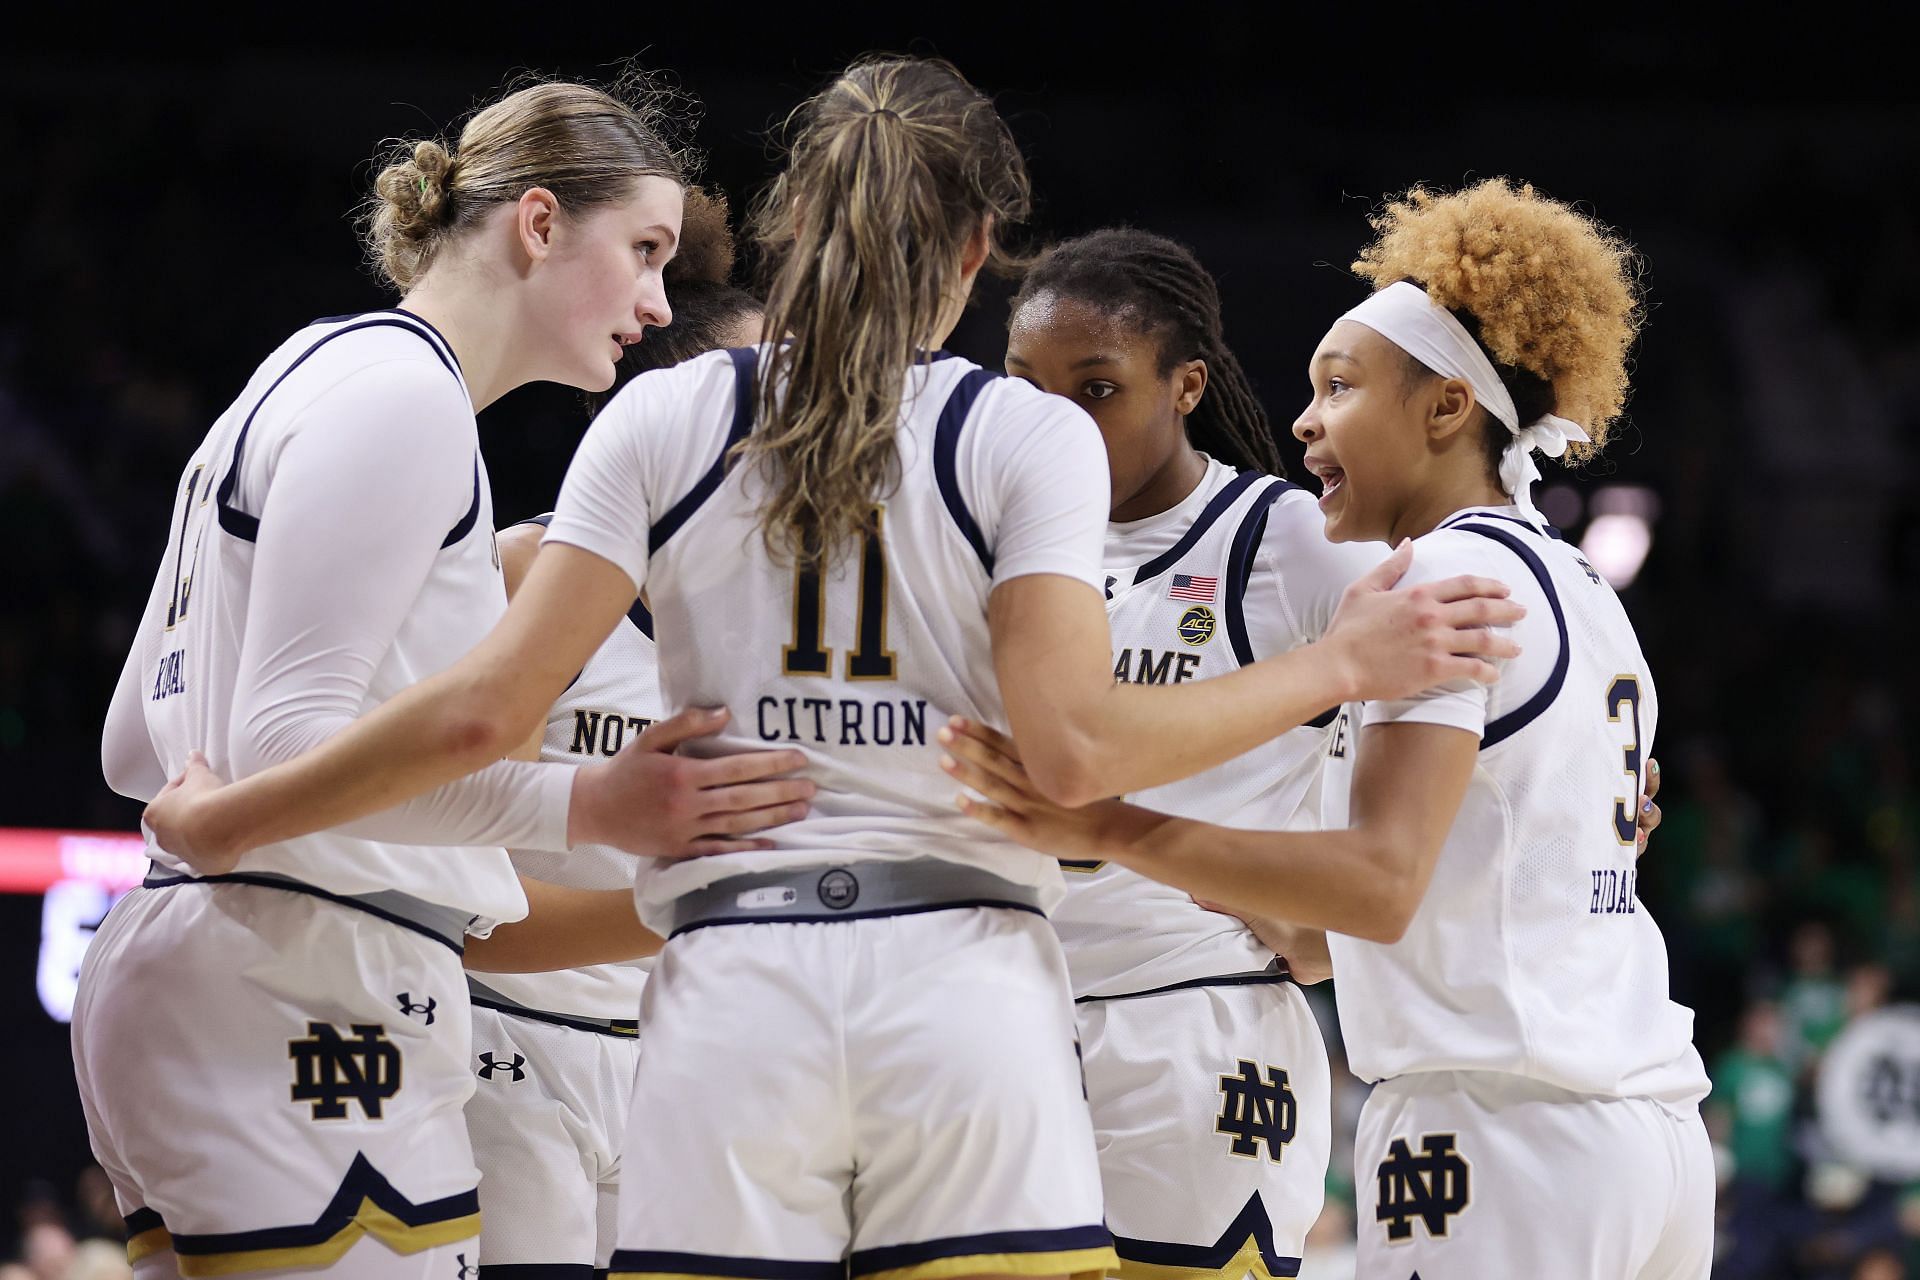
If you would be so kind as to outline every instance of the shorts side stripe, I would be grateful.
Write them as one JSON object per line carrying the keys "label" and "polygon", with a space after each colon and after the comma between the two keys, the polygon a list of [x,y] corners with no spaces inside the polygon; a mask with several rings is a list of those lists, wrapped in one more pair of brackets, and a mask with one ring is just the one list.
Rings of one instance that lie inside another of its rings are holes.
{"label": "shorts side stripe", "polygon": [[129,1265],[134,1265],[147,1257],[172,1247],[171,1239],[159,1214],[149,1208],[139,1208],[124,1218],[128,1236],[126,1247]]}
{"label": "shorts side stripe", "polygon": [[1257,1190],[1221,1235],[1211,1246],[1135,1239],[1115,1235],[1114,1244],[1119,1257],[1118,1275],[1124,1280],[1203,1280],[1208,1277],[1235,1280],[1246,1274],[1261,1280],[1290,1280],[1300,1274],[1302,1258],[1280,1256],[1274,1243],[1271,1219]]}
{"label": "shorts side stripe", "polygon": [[845,1280],[846,1273],[844,1261],[797,1261],[648,1250],[615,1250],[609,1263],[608,1280],[779,1280]]}
{"label": "shorts side stripe", "polygon": [[417,1205],[398,1192],[361,1154],[356,1156],[333,1199],[317,1220],[310,1224],[241,1232],[191,1235],[175,1233],[171,1238],[180,1275],[191,1278],[221,1276],[261,1270],[329,1265],[345,1254],[362,1235],[372,1235],[400,1254],[410,1254],[478,1236],[480,1225],[478,1194],[472,1190]]}
{"label": "shorts side stripe", "polygon": [[1101,1275],[1118,1263],[1107,1228],[1095,1225],[1055,1230],[1001,1232],[952,1237],[853,1252],[848,1269],[854,1280],[948,1280],[952,1277],[992,1274],[1019,1275]]}

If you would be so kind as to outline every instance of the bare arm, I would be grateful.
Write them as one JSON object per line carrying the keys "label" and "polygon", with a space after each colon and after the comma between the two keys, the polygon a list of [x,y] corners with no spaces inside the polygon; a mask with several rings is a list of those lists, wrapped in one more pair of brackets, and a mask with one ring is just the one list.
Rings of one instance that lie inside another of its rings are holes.
{"label": "bare arm", "polygon": [[[559,543],[540,554],[498,626],[457,664],[395,696],[311,752],[225,787],[203,770],[163,793],[147,810],[147,820],[166,849],[202,865],[229,861],[241,851],[340,824],[421,793],[497,760],[525,738],[630,606],[633,581],[608,559]],[[709,760],[686,759],[668,754],[679,741],[713,732],[725,721],[725,712],[686,712],[648,731],[634,747],[649,757],[621,770],[611,761],[574,770],[568,841],[629,845],[636,806],[659,818],[648,824],[661,852],[677,852],[708,837],[734,836],[801,816],[811,783],[757,781],[801,768],[805,757],[794,751],[750,753]],[[757,842],[714,839],[701,844],[703,851],[756,847]]]}
{"label": "bare arm", "polygon": [[942,730],[951,774],[986,797],[988,802],[963,801],[966,811],[1025,845],[1065,858],[1105,858],[1237,912],[1388,943],[1399,940],[1419,906],[1478,759],[1478,738],[1470,732],[1442,724],[1374,724],[1363,730],[1348,829],[1312,832],[1239,831],[1112,801],[1071,811],[1047,801],[1029,779],[1005,737],[969,723],[961,733]]}
{"label": "bare arm", "polygon": [[629,961],[657,954],[665,940],[638,922],[632,889],[589,890],[570,888],[524,877],[520,879],[530,907],[527,916],[516,922],[496,926],[488,938],[468,938],[464,958],[465,968],[479,972],[542,972]]}
{"label": "bare arm", "polygon": [[1399,591],[1389,590],[1411,563],[1411,549],[1404,546],[1347,590],[1339,612],[1324,638],[1224,676],[1174,687],[1115,684],[1110,675],[1111,642],[1103,604],[1093,588],[1062,576],[1042,574],[1013,579],[994,589],[989,606],[995,666],[1013,735],[1039,792],[1070,807],[1186,778],[1234,758],[1344,701],[1406,696],[1452,679],[1471,678],[1488,684],[1498,677],[1490,658],[1518,653],[1507,637],[1486,628],[1515,622],[1525,611],[1506,599],[1507,587],[1488,578],[1460,577]]}

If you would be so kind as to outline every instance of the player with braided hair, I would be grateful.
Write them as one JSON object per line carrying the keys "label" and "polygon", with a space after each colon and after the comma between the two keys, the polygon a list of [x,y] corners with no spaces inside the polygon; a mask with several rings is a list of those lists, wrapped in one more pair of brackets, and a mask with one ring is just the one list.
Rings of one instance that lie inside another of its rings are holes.
{"label": "player with braided hair", "polygon": [[1230,906],[1328,929],[1342,1028],[1353,1070],[1376,1085],[1361,1114],[1354,1163],[1361,1176],[1359,1274],[1371,1280],[1426,1275],[1705,1280],[1711,1268],[1715,1168],[1698,1104],[1709,1084],[1691,1040],[1692,1012],[1670,1000],[1664,939],[1635,894],[1636,804],[1657,721],[1658,696],[1626,611],[1602,577],[1540,517],[1531,500],[1535,452],[1585,459],[1601,449],[1626,397],[1629,351],[1641,322],[1637,256],[1623,240],[1578,209],[1497,177],[1449,194],[1417,188],[1375,216],[1376,237],[1354,265],[1376,290],[1331,327],[1308,364],[1313,398],[1293,426],[1322,485],[1327,536],[1343,541],[1413,538],[1415,580],[1467,571],[1504,578],[1528,612],[1509,632],[1522,649],[1490,687],[1448,686],[1411,698],[1366,703],[1351,786],[1327,786],[1326,831],[1246,831],[1111,801],[1074,812],[1033,800],[1010,743],[976,731],[955,739],[953,772],[989,798],[968,808],[1003,833],[1066,857],[1100,857]]}
{"label": "player with braided hair", "polygon": [[[1116,680],[1174,684],[1228,673],[1255,659],[1309,643],[1323,631],[1346,586],[1386,555],[1378,544],[1332,545],[1311,495],[1287,481],[1266,413],[1224,336],[1218,289],[1210,273],[1183,244],[1139,229],[1104,229],[1054,246],[1028,273],[1012,307],[1007,371],[1081,404],[1097,422],[1106,447],[1113,490],[1104,558]],[[1068,896],[1054,914],[1072,979],[1107,1208],[1124,1277],[1166,1274],[1293,1275],[1321,1202],[1331,1142],[1328,1053],[1297,982],[1325,977],[1325,940],[1315,931],[1250,926],[1112,861],[1067,861]],[[1254,829],[1318,826],[1324,762],[1348,741],[1344,717],[1337,708],[1246,756],[1135,797],[1156,809]]]}

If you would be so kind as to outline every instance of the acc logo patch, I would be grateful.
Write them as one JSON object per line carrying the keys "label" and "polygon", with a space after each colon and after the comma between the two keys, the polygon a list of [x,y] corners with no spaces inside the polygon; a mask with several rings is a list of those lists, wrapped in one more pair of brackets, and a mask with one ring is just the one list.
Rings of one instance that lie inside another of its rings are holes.
{"label": "acc logo patch", "polygon": [[1213,636],[1216,626],[1216,619],[1212,610],[1203,604],[1188,607],[1182,615],[1176,629],[1181,640],[1191,646],[1205,645]]}

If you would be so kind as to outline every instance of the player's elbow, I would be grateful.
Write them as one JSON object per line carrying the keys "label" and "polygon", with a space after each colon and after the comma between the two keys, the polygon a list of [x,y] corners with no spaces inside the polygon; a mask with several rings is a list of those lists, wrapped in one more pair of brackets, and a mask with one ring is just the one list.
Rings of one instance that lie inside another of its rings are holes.
{"label": "player's elbow", "polygon": [[1374,838],[1367,840],[1357,862],[1369,870],[1368,883],[1355,918],[1341,932],[1383,945],[1392,945],[1401,941],[1409,929],[1424,896],[1427,878],[1396,842]]}
{"label": "player's elbow", "polygon": [[1078,808],[1105,797],[1099,759],[1090,741],[1068,733],[1056,736],[1037,750],[1025,751],[1025,766],[1035,789],[1051,802],[1066,808]]}

